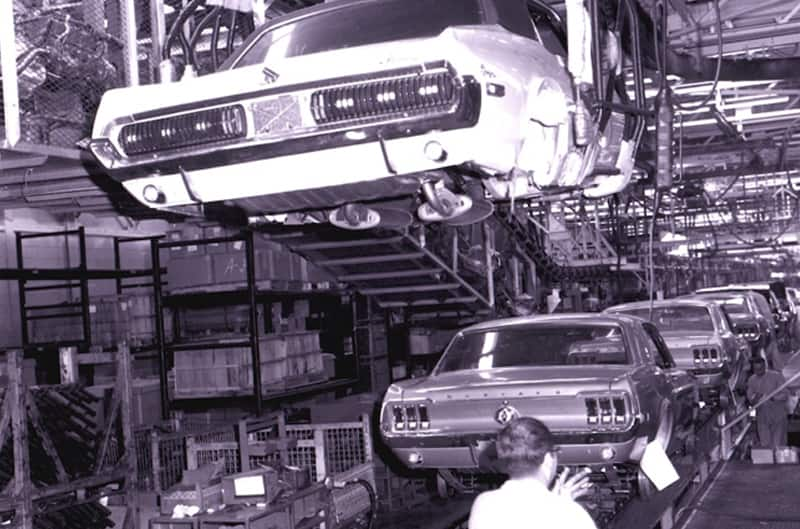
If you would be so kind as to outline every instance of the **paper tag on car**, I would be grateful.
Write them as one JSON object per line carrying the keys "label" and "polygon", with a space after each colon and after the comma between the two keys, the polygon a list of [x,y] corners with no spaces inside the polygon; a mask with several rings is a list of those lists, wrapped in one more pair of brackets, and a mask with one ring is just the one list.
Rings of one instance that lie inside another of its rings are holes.
{"label": "paper tag on car", "polygon": [[640,463],[641,469],[659,491],[663,490],[678,480],[679,476],[676,470],[662,446],[656,439],[647,445]]}

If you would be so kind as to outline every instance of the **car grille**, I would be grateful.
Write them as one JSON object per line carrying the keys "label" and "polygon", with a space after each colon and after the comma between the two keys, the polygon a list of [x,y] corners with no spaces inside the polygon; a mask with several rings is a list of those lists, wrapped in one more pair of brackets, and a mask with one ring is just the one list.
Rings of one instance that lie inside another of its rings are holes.
{"label": "car grille", "polygon": [[405,116],[448,111],[458,104],[464,92],[464,88],[449,70],[432,73],[409,75],[396,78],[371,81],[318,90],[311,94],[311,112],[316,123],[321,125],[400,115]]}
{"label": "car grille", "polygon": [[243,107],[239,105],[232,105],[208,109],[151,120],[132,123],[121,128],[118,142],[127,156],[152,153],[160,151],[241,138],[247,134],[246,118]]}

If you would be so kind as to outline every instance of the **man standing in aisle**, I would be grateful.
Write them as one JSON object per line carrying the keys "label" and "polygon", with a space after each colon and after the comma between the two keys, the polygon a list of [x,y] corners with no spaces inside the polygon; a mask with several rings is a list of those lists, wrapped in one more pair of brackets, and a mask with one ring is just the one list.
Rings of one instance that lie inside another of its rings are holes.
{"label": "man standing in aisle", "polygon": [[596,529],[596,525],[586,511],[574,500],[587,492],[588,480],[586,470],[568,479],[566,473],[559,476],[551,490],[550,485],[556,474],[558,449],[555,444],[553,435],[543,423],[530,417],[514,418],[499,432],[496,445],[499,461],[506,466],[509,478],[499,489],[482,493],[476,499],[472,507],[469,520],[469,529],[529,529],[535,527],[542,529]]}
{"label": "man standing in aisle", "polygon": [[[788,416],[787,409],[788,391],[783,389],[758,408],[756,412],[756,421],[760,447],[774,450],[780,446],[786,446],[788,441]],[[766,364],[763,358],[757,357],[751,360],[753,372],[747,383],[747,396],[750,404],[754,405],[785,382],[783,375],[777,371],[766,369]]]}

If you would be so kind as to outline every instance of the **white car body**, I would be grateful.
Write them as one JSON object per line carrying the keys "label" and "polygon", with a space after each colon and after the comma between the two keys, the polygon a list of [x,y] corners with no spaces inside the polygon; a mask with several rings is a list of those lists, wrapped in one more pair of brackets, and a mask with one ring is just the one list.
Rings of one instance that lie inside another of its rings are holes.
{"label": "white car body", "polygon": [[[415,194],[423,181],[438,180],[430,175],[450,167],[465,167],[480,178],[489,197],[497,199],[538,196],[545,190],[592,188],[596,195],[608,186],[609,176],[590,177],[597,150],[575,147],[573,135],[574,89],[562,57],[552,54],[541,42],[511,31],[499,23],[451,26],[433,37],[389,41],[271,59],[269,53],[263,63],[229,69],[175,83],[124,88],[106,92],[98,110],[90,146],[96,158],[137,199],[149,207],[167,209],[202,203],[223,203],[242,207],[252,214],[270,214],[333,207],[350,202],[391,199]],[[400,98],[391,82],[420,82],[419,97],[439,97],[438,87],[424,84],[438,72],[448,77],[439,86],[452,95],[452,107],[429,110],[376,107],[375,97]],[[329,102],[335,93],[355,94],[365,85],[391,88],[362,100],[345,97],[336,100],[336,109],[381,109],[375,114],[358,114],[341,122],[321,123],[319,101]],[[160,148],[157,140],[171,141],[175,135],[194,133],[199,137],[213,126],[212,114],[219,128],[240,136]],[[347,0],[309,9],[307,15],[368,4],[375,0]],[[151,148],[138,152],[126,150],[137,141],[150,141]]]}

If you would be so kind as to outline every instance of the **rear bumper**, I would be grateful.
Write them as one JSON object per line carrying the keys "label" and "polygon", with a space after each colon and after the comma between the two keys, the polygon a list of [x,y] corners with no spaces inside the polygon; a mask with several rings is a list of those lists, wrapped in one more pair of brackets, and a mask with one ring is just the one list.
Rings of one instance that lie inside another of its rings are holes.
{"label": "rear bumper", "polygon": [[[270,158],[265,158],[226,165],[192,169],[182,166],[184,176],[179,172],[160,172],[130,179],[131,173],[113,174],[134,197],[148,207],[163,208],[194,204],[198,200],[205,203],[281,194],[377,181],[390,177],[408,185],[418,180],[415,176],[401,176],[431,171],[476,160],[508,170],[515,162],[517,142],[504,141],[499,138],[493,141],[476,128],[432,132],[383,142],[361,143]],[[430,160],[425,153],[427,143],[436,141],[448,153],[444,161]],[[156,204],[144,200],[144,188],[150,184],[159,190],[162,200]],[[296,209],[289,203],[278,211],[266,211],[263,213],[279,213]]]}
{"label": "rear bumper", "polygon": [[729,376],[729,370],[726,368],[720,368],[718,369],[687,369],[688,372],[695,376],[701,391],[710,388],[717,388],[725,384]]}
{"label": "rear bumper", "polygon": [[[431,437],[400,437],[386,438],[385,441],[395,455],[406,465],[412,468],[445,468],[491,470],[487,463],[492,459],[494,435],[455,438],[441,436]],[[582,442],[565,442],[573,439],[556,436],[560,450],[558,456],[559,465],[576,466],[593,466],[614,463],[624,463],[632,461],[639,448],[647,438],[638,438],[633,430],[619,434],[601,434],[578,436]]]}

